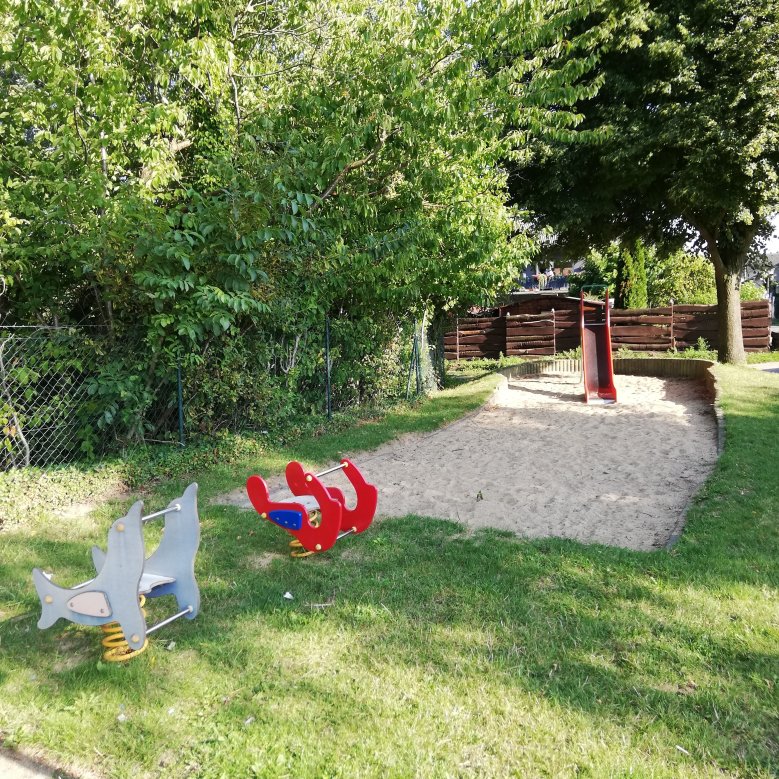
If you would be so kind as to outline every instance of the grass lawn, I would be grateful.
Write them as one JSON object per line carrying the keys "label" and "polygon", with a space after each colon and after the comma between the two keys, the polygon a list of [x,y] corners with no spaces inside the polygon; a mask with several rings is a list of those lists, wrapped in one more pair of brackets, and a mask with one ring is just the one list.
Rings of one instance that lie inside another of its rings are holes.
{"label": "grass lawn", "polygon": [[[192,476],[201,483],[202,546],[195,566],[204,600],[201,616],[160,630],[146,654],[122,667],[100,663],[97,630],[60,623],[46,632],[36,629],[39,607],[29,573],[35,564],[55,571],[61,584],[91,576],[88,551],[127,503],[105,507],[59,528],[40,518],[0,532],[0,740],[30,752],[39,751],[60,765],[105,776],[300,777],[512,776],[771,777],[779,774],[779,533],[779,377],[750,369],[718,367],[727,427],[726,452],[689,513],[686,531],[672,552],[641,553],[553,540],[526,542],[496,531],[467,535],[456,523],[411,517],[379,523],[320,557],[294,561],[286,556],[287,535],[251,513],[208,505],[209,496],[238,486],[249,472],[278,471],[292,456],[319,463],[407,431],[428,430],[479,405],[495,381],[489,377],[470,382],[421,405],[344,433],[322,437],[269,455],[266,461],[227,466]],[[147,505],[155,509],[184,486],[184,480],[157,490]],[[152,604],[156,615],[173,611],[165,598]]]}

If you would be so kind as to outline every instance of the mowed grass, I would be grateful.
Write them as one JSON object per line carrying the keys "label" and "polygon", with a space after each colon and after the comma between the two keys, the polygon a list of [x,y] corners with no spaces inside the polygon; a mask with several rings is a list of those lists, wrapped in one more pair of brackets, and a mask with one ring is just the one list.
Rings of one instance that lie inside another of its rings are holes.
{"label": "mowed grass", "polygon": [[[115,505],[67,527],[31,525],[0,534],[0,739],[77,771],[87,768],[101,776],[298,777],[514,776],[771,777],[779,773],[779,588],[777,514],[779,464],[779,377],[750,369],[719,368],[727,428],[726,452],[690,512],[683,538],[671,552],[642,553],[554,540],[527,542],[496,531],[469,535],[456,523],[412,517],[382,522],[319,557],[293,561],[286,554],[287,535],[251,513],[208,504],[208,497],[242,483],[243,468],[195,475],[201,483],[202,543],[196,566],[203,597],[202,615],[160,630],[147,653],[123,667],[99,663],[98,630],[62,624],[43,632],[36,628],[39,609],[28,571],[36,564],[54,570],[62,584],[90,576],[88,546],[103,542]],[[310,462],[327,461],[411,428],[423,431],[480,404],[495,379],[466,384],[407,413],[412,417],[385,420],[298,446],[294,453]],[[165,598],[153,603],[153,618],[173,610]],[[293,452],[280,452],[266,467],[279,468]],[[166,498],[182,485],[167,485],[155,499]]]}

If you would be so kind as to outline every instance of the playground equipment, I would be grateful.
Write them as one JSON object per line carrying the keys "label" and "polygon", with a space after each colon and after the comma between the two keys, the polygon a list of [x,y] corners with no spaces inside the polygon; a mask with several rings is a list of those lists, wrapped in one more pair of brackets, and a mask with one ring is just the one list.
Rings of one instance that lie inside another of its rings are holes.
{"label": "playground equipment", "polygon": [[[199,546],[200,532],[197,504],[197,484],[193,483],[163,510],[142,517],[142,501],[135,502],[125,516],[115,521],[109,530],[106,553],[98,546],[92,547],[92,558],[97,574],[94,578],[68,589],[54,585],[51,575],[37,568],[33,569],[33,579],[41,602],[42,612],[37,627],[44,629],[50,627],[61,617],[81,625],[102,626],[105,635],[102,642],[106,650],[103,657],[108,662],[119,662],[128,660],[146,649],[149,635],[180,617],[196,618],[200,607],[200,596],[194,573],[194,559]],[[147,597],[159,597],[174,594],[179,609],[177,613],[148,628],[143,607]],[[160,517],[165,517],[164,533],[158,548],[146,560],[143,533],[143,524]]]}
{"label": "playground equipment", "polygon": [[580,293],[580,326],[583,374],[584,378],[585,403],[611,404],[618,400],[614,380],[613,362],[611,344],[609,290],[605,288],[605,304],[602,310],[598,307],[585,310],[584,286]]}
{"label": "playground equipment", "polygon": [[[343,459],[340,464],[317,474],[306,472],[298,461],[288,463],[285,473],[288,486],[293,496],[283,501],[271,501],[266,483],[260,476],[254,475],[247,480],[247,493],[253,506],[260,516],[283,528],[295,537],[290,543],[292,557],[304,557],[328,550],[339,540],[350,534],[363,532],[370,526],[376,511],[378,495],[376,487],[367,483],[355,465],[347,459]],[[343,492],[338,487],[325,487],[319,478],[340,470],[344,472],[356,492],[357,502],[354,508],[347,508]]]}

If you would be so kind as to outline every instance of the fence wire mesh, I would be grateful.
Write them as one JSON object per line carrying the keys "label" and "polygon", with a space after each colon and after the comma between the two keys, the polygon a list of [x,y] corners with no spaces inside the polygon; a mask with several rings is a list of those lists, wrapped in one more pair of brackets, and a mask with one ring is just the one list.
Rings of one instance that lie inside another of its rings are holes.
{"label": "fence wire mesh", "polygon": [[[164,383],[144,389],[142,375],[135,384],[142,392],[123,391],[116,384],[121,367],[142,352],[140,338],[127,337],[118,342],[89,328],[5,327],[0,326],[0,470],[24,467],[71,463],[79,459],[99,459],[110,451],[115,451],[132,438],[151,434],[171,412],[170,387]],[[173,415],[176,410],[174,391],[172,403]]]}
{"label": "fence wire mesh", "polygon": [[[132,444],[147,443],[178,445],[222,432],[266,432],[270,425],[282,426],[299,414],[325,414],[327,407],[325,333],[308,332],[290,339],[252,341],[246,334],[214,341],[209,350],[195,349],[174,341],[153,355],[142,330],[113,338],[101,329],[88,327],[11,327],[0,322],[0,472],[30,466],[46,467],[84,460],[97,461]],[[390,401],[429,390],[434,384],[431,350],[420,327],[400,329],[391,347],[365,354],[365,332],[354,337],[354,323],[333,321],[330,342],[331,389],[330,404],[333,412],[352,410],[368,402]]]}
{"label": "fence wire mesh", "polygon": [[89,401],[88,385],[84,380],[85,357],[69,350],[66,341],[56,336],[50,337],[38,333],[29,335],[5,334],[0,341],[0,421],[3,430],[2,467],[6,469],[69,460],[82,444],[78,434],[78,419]]}

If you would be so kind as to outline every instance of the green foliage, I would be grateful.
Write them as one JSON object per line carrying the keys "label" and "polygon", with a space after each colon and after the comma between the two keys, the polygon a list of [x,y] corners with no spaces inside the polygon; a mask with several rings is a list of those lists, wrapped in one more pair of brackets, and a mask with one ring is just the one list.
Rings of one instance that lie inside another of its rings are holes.
{"label": "green foliage", "polygon": [[[399,332],[424,311],[442,312],[475,300],[490,299],[508,287],[535,247],[514,208],[506,206],[504,156],[538,133],[560,138],[577,120],[566,108],[579,93],[584,64],[555,72],[533,55],[534,47],[553,49],[565,32],[565,15],[544,20],[535,6],[443,0],[381,4],[352,0],[274,6],[171,0],[106,4],[97,0],[65,0],[55,6],[11,2],[0,11],[0,247],[3,282],[9,287],[1,305],[15,323],[90,323],[120,339],[140,327],[147,350],[145,366],[132,357],[114,362],[94,384],[93,398],[104,400],[110,418],[125,415],[136,439],[149,432],[137,424],[157,379],[182,355],[191,368],[206,369],[213,406],[197,410],[204,429],[217,429],[237,399],[282,421],[311,401],[286,398],[311,382],[322,362],[312,334],[322,334],[326,315],[343,325],[334,383],[343,403],[385,393],[398,384]],[[269,366],[273,380],[261,381],[254,399],[242,394],[251,379],[238,375],[254,360]],[[225,333],[252,339],[251,345],[224,341],[226,365],[213,358]],[[291,369],[289,346],[310,333]],[[512,52],[508,59],[494,49],[498,39]]]}
{"label": "green foliage", "polygon": [[463,381],[484,375],[509,367],[521,364],[527,361],[527,358],[519,357],[508,357],[501,355],[498,359],[484,358],[448,362],[446,368],[446,379],[449,384],[457,384]]}
{"label": "green foliage", "polygon": [[531,212],[534,222],[551,230],[565,247],[601,245],[616,238],[628,241],[640,236],[652,243],[678,248],[695,239],[717,270],[729,327],[720,336],[720,358],[741,363],[744,357],[737,312],[739,275],[759,240],[769,232],[768,216],[779,209],[779,117],[775,109],[779,78],[779,6],[772,0],[712,0],[703,4],[669,0],[622,3],[608,0],[587,4],[587,20],[571,22],[570,46],[560,50],[555,65],[577,61],[588,51],[597,61],[594,70],[599,78],[597,94],[579,98],[573,107],[580,117],[577,143],[546,139],[520,158],[511,181],[515,203]]}
{"label": "green foliage", "polygon": [[765,288],[751,281],[746,281],[741,284],[740,289],[740,296],[742,301],[748,301],[761,300],[766,298],[766,293]]}
{"label": "green foliage", "polygon": [[16,317],[87,317],[114,328],[143,321],[154,345],[172,335],[198,343],[248,320],[265,325],[282,321],[304,328],[327,312],[398,314],[429,300],[439,307],[490,295],[507,285],[527,256],[528,240],[513,233],[513,213],[503,205],[505,180],[496,163],[507,148],[505,122],[521,111],[507,91],[519,67],[481,68],[494,32],[517,34],[530,20],[496,5],[475,11],[465,2],[437,2],[422,9],[410,2],[380,8],[344,0],[294,7],[250,7],[239,13],[229,4],[132,2],[108,11],[92,0],[31,14],[25,4],[10,4],[2,15],[6,53],[0,64],[6,151],[0,172],[7,211],[4,254],[17,270],[10,291]]}
{"label": "green foliage", "polygon": [[655,307],[669,305],[671,300],[678,304],[695,304],[712,305],[717,302],[716,286],[713,265],[699,254],[680,250],[669,254],[658,251],[647,267],[647,281],[649,305]]}
{"label": "green foliage", "polygon": [[[664,252],[661,247],[650,247],[638,240],[632,250],[621,249],[618,243],[613,243],[601,251],[593,248],[586,258],[584,271],[572,277],[570,285],[571,294],[576,295],[584,285],[605,285],[613,289],[618,288],[620,283],[620,266],[624,275],[629,265],[633,269],[637,256],[640,267],[642,260],[645,271],[646,299],[640,294],[627,304],[616,301],[618,307],[632,308],[668,306],[672,300],[677,304],[697,304],[712,305],[717,303],[713,265],[701,255],[681,250],[673,252]],[[641,275],[639,270],[639,292],[644,286],[640,279]],[[747,294],[755,294],[748,288]]]}
{"label": "green foliage", "polygon": [[688,347],[681,351],[672,350],[668,352],[668,356],[686,359],[704,359],[717,362],[717,351],[713,350],[704,338],[699,337],[695,347]]}
{"label": "green foliage", "polygon": [[[620,251],[617,244],[608,245],[602,252],[596,249],[590,250],[585,259],[584,270],[580,273],[572,275],[569,280],[569,295],[578,296],[582,288],[594,286],[608,287],[612,295],[616,285]],[[595,296],[602,300],[602,293]]]}
{"label": "green foliage", "polygon": [[647,248],[641,240],[637,240],[631,247],[623,247],[618,259],[615,298],[616,307],[626,309],[644,308],[648,305],[646,263],[648,252]]}
{"label": "green foliage", "polygon": [[717,362],[717,352],[711,348],[705,339],[701,337],[697,340],[695,347],[690,346],[682,350],[672,350],[653,352],[637,352],[623,346],[616,351],[615,357],[622,359],[642,358],[657,359],[675,358],[676,359],[702,359]]}
{"label": "green foliage", "polygon": [[[275,436],[305,415],[318,416],[325,412],[325,335],[323,327],[303,330],[292,336],[283,331],[227,333],[215,340],[211,348],[203,352],[191,351],[183,355],[185,425],[188,435],[210,435],[223,430],[263,432]],[[330,321],[332,407],[340,411],[359,406],[379,406],[403,396],[410,355],[411,323],[398,322],[391,318],[381,319],[377,316],[356,320],[341,318]]]}

